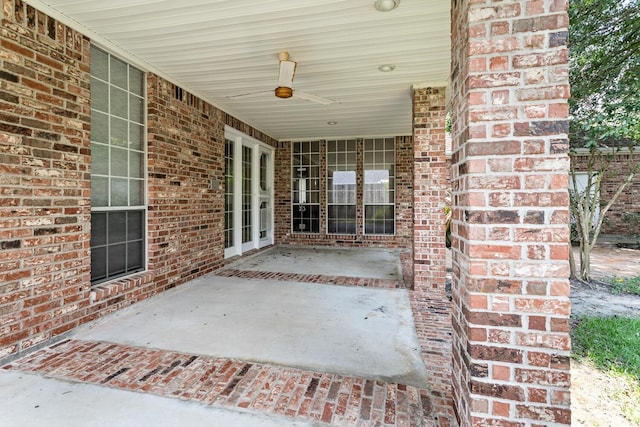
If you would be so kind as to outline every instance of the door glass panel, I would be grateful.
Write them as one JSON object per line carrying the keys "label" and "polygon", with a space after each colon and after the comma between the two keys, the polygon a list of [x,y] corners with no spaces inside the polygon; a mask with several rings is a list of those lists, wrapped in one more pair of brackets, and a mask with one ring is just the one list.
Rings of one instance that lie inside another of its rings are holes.
{"label": "door glass panel", "polygon": [[226,140],[225,145],[225,248],[231,248],[234,244],[234,182],[233,178],[234,162],[234,144],[231,140]]}
{"label": "door glass panel", "polygon": [[260,190],[264,192],[265,191],[267,191],[268,167],[268,155],[265,153],[261,153],[260,158]]}
{"label": "door glass panel", "polygon": [[252,203],[252,183],[251,168],[252,148],[244,146],[242,148],[242,217],[242,243],[246,243],[252,240],[252,225],[251,221],[252,217],[251,213]]}

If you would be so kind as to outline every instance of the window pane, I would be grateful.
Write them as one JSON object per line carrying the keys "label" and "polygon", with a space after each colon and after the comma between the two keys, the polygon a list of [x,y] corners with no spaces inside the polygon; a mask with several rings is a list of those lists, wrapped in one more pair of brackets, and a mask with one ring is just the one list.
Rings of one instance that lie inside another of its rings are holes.
{"label": "window pane", "polygon": [[144,268],[144,211],[120,211],[116,212],[96,213],[92,214],[92,233],[107,234],[106,242],[102,242],[105,246],[97,245],[98,238],[92,238],[92,282],[98,282],[110,279],[129,272],[138,271]]}
{"label": "window pane", "polygon": [[126,238],[126,234],[127,216],[126,212],[113,212],[108,214],[108,243],[111,245],[115,243],[119,243],[124,242]]}
{"label": "window pane", "polygon": [[144,205],[144,180],[135,180],[131,179],[129,183],[130,189],[130,195],[129,206],[140,206]]}
{"label": "window pane", "polygon": [[90,86],[91,94],[91,108],[102,112],[109,113],[109,102],[108,104],[109,96],[109,90],[107,84],[91,77],[90,81],[91,87]]}
{"label": "window pane", "polygon": [[99,246],[107,244],[107,213],[96,213],[91,215],[91,246]]}
{"label": "window pane", "polygon": [[129,100],[130,98],[130,102],[129,109],[130,109],[129,118],[132,121],[139,123],[143,123],[144,119],[144,115],[143,108],[144,106],[143,99],[139,97],[134,95],[130,95]]}
{"label": "window pane", "polygon": [[126,119],[128,116],[128,98],[127,93],[123,90],[119,89],[114,86],[111,86],[110,95],[111,93],[110,106],[110,113],[112,114]]}
{"label": "window pane", "polygon": [[356,232],[356,209],[355,205],[330,205],[328,208],[328,233],[355,234]]}
{"label": "window pane", "polygon": [[111,175],[113,176],[128,177],[128,150],[111,147]]}
{"label": "window pane", "polygon": [[92,110],[91,117],[91,140],[96,142],[107,143],[109,142],[109,124],[108,115]]}
{"label": "window pane", "polygon": [[140,96],[144,96],[144,74],[139,70],[133,67],[129,67],[129,88],[130,92]]}
{"label": "window pane", "polygon": [[126,272],[126,244],[116,244],[118,245],[108,246],[108,272],[109,276],[113,276],[121,274]]}
{"label": "window pane", "polygon": [[394,234],[394,207],[390,205],[369,205],[365,207],[365,233],[370,234]]}
{"label": "window pane", "polygon": [[117,146],[126,148],[128,145],[128,136],[127,121],[117,118],[113,117],[111,119],[111,136],[110,140],[111,144]]}
{"label": "window pane", "polygon": [[127,179],[111,178],[111,206],[128,206],[128,198],[129,188]]}
{"label": "window pane", "polygon": [[107,247],[92,247],[91,252],[91,278],[92,282],[101,280],[107,278]]}
{"label": "window pane", "polygon": [[385,163],[390,164],[395,164],[395,151],[386,151],[385,154]]}
{"label": "window pane", "polygon": [[336,171],[338,172],[333,172],[331,182],[331,197],[329,197],[329,203],[344,204],[356,204],[356,171]]}
{"label": "window pane", "polygon": [[109,147],[101,144],[91,143],[91,170],[92,174],[103,175],[107,175],[109,172],[108,168],[109,166]]}
{"label": "window pane", "polygon": [[373,164],[374,153],[372,152],[365,152],[364,155],[364,160],[365,164]]}
{"label": "window pane", "polygon": [[143,246],[142,242],[130,242],[127,246],[127,264],[126,266],[128,271],[142,270],[143,266],[143,260],[142,256],[143,252]]}
{"label": "window pane", "polygon": [[128,212],[127,219],[127,240],[138,240],[143,238],[144,234],[144,216],[142,211],[134,211]]}
{"label": "window pane", "polygon": [[127,69],[128,67],[126,63],[122,61],[115,57],[111,56],[110,71],[110,82],[126,90],[128,87],[127,80],[128,82]]}
{"label": "window pane", "polygon": [[131,149],[143,151],[142,150],[144,139],[144,128],[142,125],[138,125],[130,122],[129,127],[129,140]]}
{"label": "window pane", "polygon": [[142,178],[143,176],[144,163],[143,154],[139,152],[133,151],[129,151],[129,176],[133,178]]}
{"label": "window pane", "polygon": [[365,181],[364,186],[365,193],[364,194],[364,203],[385,203],[389,202],[388,198],[389,188],[389,173],[385,170],[365,170],[364,181]]}
{"label": "window pane", "polygon": [[92,45],[91,48],[91,75],[99,78],[103,80],[108,81],[108,54]]}
{"label": "window pane", "polygon": [[91,201],[92,207],[105,207],[109,206],[108,202],[109,192],[108,182],[108,178],[92,176],[91,183]]}

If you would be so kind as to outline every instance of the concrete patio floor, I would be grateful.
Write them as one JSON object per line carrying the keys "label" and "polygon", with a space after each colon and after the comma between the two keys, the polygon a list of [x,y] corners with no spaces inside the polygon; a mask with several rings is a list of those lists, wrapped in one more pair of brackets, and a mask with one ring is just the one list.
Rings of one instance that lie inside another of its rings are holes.
{"label": "concrete patio floor", "polygon": [[236,359],[360,377],[423,387],[427,385],[426,372],[420,354],[407,292],[399,289],[371,289],[367,288],[207,276],[125,309],[77,331],[73,339],[115,343]]}
{"label": "concrete patio floor", "polygon": [[318,426],[323,424],[310,421],[292,419],[287,417],[255,412],[232,410],[199,403],[97,385],[58,379],[20,372],[0,371],[0,425],[7,427],[19,426],[24,427],[111,427],[115,426],[130,427],[222,426],[237,427],[305,427]]}
{"label": "concrete patio floor", "polygon": [[0,418],[3,426],[148,426],[179,425],[234,426],[397,425],[426,426],[431,425],[427,392],[428,375],[420,353],[407,290],[341,286],[294,281],[233,277],[229,271],[263,275],[263,269],[274,269],[290,278],[326,271],[358,281],[364,279],[399,278],[397,255],[388,251],[366,251],[366,256],[350,249],[339,255],[326,250],[281,248],[257,254],[233,264],[226,274],[205,276],[72,331],[64,341],[30,354],[0,369]]}
{"label": "concrete patio floor", "polygon": [[[402,268],[399,257],[399,251],[368,248],[346,248],[308,247],[279,245],[261,253],[257,256],[247,257],[232,265],[232,267],[240,270],[263,271],[331,276],[362,277],[381,279],[387,279],[402,280]],[[318,262],[319,258],[323,262]]]}

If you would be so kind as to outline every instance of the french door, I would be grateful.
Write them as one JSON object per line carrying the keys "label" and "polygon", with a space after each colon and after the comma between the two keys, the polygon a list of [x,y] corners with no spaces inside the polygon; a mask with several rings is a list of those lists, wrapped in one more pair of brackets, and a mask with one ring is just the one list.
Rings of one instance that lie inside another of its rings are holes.
{"label": "french door", "polygon": [[227,127],[225,131],[225,257],[240,255],[245,252],[273,244],[273,148],[231,128]]}

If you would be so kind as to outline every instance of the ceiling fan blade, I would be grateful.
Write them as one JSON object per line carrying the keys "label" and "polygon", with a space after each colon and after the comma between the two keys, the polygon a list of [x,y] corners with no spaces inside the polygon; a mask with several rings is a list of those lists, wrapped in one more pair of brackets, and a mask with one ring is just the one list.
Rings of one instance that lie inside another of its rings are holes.
{"label": "ceiling fan blade", "polygon": [[301,91],[295,90],[293,92],[293,97],[317,103],[324,105],[328,105],[336,103],[336,101],[331,99],[321,97]]}
{"label": "ceiling fan blade", "polygon": [[226,96],[225,98],[228,99],[243,99],[257,96],[268,93],[272,94],[274,92],[271,90],[266,90],[264,91],[260,91],[241,94],[235,95]]}
{"label": "ceiling fan blade", "polygon": [[296,66],[296,62],[292,61],[284,60],[280,61],[280,65],[278,85],[284,87],[292,87],[292,84],[295,72]]}

